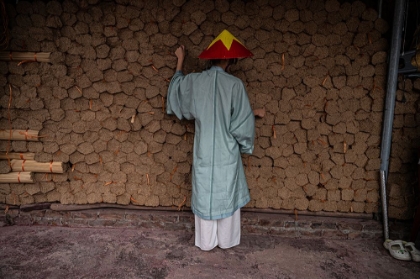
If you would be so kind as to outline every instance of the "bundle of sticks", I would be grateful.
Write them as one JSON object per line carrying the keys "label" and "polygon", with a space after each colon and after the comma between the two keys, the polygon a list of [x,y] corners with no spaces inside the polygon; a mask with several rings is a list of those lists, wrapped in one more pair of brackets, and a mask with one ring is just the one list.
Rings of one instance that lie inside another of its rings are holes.
{"label": "bundle of sticks", "polygon": [[22,61],[19,63],[32,62],[50,62],[50,52],[16,52],[0,51],[0,60],[5,61]]}
{"label": "bundle of sticks", "polygon": [[3,183],[34,183],[33,178],[33,173],[31,172],[9,172],[11,173],[4,174],[0,174],[0,184]]}
{"label": "bundle of sticks", "polygon": [[30,160],[34,160],[35,154],[36,153],[16,153],[12,152],[10,153],[0,153],[0,159],[13,159]]}
{"label": "bundle of sticks", "polygon": [[18,140],[35,141],[39,141],[39,131],[35,130],[31,130],[27,129],[29,130],[0,130],[0,140]]}
{"label": "bundle of sticks", "polygon": [[63,162],[54,162],[52,161],[48,163],[37,162],[33,160],[18,160],[14,159],[12,160],[11,161],[11,167],[13,172],[23,172],[27,171],[34,172],[57,173],[63,173],[64,171]]}

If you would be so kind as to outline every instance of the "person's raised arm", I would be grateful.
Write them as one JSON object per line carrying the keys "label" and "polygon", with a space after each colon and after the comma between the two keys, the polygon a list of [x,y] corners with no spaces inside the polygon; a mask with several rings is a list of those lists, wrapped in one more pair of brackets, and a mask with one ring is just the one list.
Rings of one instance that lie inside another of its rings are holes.
{"label": "person's raised arm", "polygon": [[182,45],[176,49],[175,54],[176,55],[178,59],[177,62],[176,71],[182,71],[183,67],[183,63],[185,58],[185,49],[184,45]]}

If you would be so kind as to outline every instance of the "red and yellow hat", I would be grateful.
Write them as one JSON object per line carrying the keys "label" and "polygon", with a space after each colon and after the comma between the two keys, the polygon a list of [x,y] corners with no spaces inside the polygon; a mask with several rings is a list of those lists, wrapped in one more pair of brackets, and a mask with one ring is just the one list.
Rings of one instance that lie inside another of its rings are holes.
{"label": "red and yellow hat", "polygon": [[198,57],[202,59],[222,59],[241,58],[250,57],[254,54],[250,51],[237,39],[227,30],[223,30],[211,43]]}

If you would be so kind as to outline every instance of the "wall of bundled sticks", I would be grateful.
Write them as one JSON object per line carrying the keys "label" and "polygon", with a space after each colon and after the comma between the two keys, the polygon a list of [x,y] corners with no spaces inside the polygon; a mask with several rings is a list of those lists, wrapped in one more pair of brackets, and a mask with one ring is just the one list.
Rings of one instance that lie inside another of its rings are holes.
{"label": "wall of bundled sticks", "polygon": [[[10,41],[8,52],[51,52],[51,63],[8,61],[0,61],[1,127],[6,130],[39,130],[38,141],[1,140],[0,147],[3,153],[33,153],[36,162],[61,162],[65,165],[63,173],[37,172],[33,174],[34,183],[0,183],[0,203],[19,204],[58,202],[65,204],[111,203],[150,206],[188,206],[190,201],[192,150],[194,124],[165,114],[166,90],[176,64],[173,52],[180,43],[188,49],[185,72],[200,71],[205,65],[195,57],[224,29],[228,29],[254,53],[254,58],[240,60],[232,72],[246,83],[252,107],[267,109],[266,118],[256,120],[255,154],[243,157],[252,200],[247,207],[295,210],[371,213],[379,211],[379,181],[380,149],[388,43],[385,37],[389,25],[361,1],[341,2],[335,0],[295,1],[223,1],[174,0],[170,1],[20,1],[6,6],[9,17]],[[410,218],[413,211],[412,182],[415,177],[416,151],[418,136],[418,95],[411,92],[420,88],[419,83],[409,81],[401,84],[396,111],[396,122],[390,171],[390,217],[403,219]],[[1,172],[6,173],[11,170],[6,159],[1,162]]]}

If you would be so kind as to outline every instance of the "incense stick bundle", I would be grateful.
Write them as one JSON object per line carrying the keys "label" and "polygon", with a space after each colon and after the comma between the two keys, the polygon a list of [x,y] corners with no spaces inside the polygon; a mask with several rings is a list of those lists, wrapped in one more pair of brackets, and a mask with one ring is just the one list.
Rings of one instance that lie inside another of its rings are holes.
{"label": "incense stick bundle", "polygon": [[13,159],[30,160],[34,160],[35,154],[36,153],[7,153],[9,154],[4,153],[0,153],[0,159]]}
{"label": "incense stick bundle", "polygon": [[31,172],[11,172],[7,174],[0,174],[0,184],[3,183],[34,183],[33,179],[32,174]]}
{"label": "incense stick bundle", "polygon": [[35,172],[56,173],[62,173],[64,172],[63,163],[61,162],[52,162],[46,163],[38,162],[31,160],[17,160],[13,159],[15,160],[11,160],[11,163],[12,171],[28,171]]}
{"label": "incense stick bundle", "polygon": [[7,61],[21,61],[21,63],[28,62],[50,62],[50,52],[14,52],[0,51],[0,60]]}
{"label": "incense stick bundle", "polygon": [[36,141],[40,140],[38,135],[39,131],[35,130],[0,130],[0,140],[21,140],[32,141]]}

